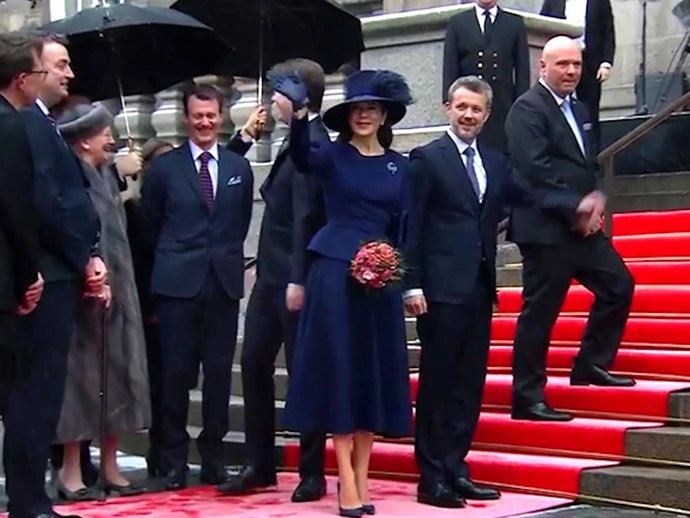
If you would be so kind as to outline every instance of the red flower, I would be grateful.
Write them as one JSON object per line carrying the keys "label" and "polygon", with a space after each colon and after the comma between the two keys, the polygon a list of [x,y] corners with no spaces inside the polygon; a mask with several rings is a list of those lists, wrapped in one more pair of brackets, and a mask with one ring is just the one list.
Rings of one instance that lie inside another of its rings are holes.
{"label": "red flower", "polygon": [[362,246],[351,261],[351,274],[355,280],[366,288],[378,290],[401,281],[404,274],[404,268],[401,253],[387,242],[383,241],[371,241]]}

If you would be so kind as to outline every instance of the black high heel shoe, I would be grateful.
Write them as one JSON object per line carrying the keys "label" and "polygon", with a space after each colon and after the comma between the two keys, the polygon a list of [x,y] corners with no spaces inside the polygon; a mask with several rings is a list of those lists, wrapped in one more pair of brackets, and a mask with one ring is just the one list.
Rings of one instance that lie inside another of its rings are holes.
{"label": "black high heel shoe", "polygon": [[361,508],[363,512],[363,514],[371,515],[375,515],[376,513],[376,509],[374,505],[372,504],[362,504]]}
{"label": "black high heel shoe", "polygon": [[350,518],[360,518],[363,516],[364,512],[363,506],[355,508],[343,508],[340,504],[340,486],[339,481],[337,485],[338,501],[339,515],[343,517]]}

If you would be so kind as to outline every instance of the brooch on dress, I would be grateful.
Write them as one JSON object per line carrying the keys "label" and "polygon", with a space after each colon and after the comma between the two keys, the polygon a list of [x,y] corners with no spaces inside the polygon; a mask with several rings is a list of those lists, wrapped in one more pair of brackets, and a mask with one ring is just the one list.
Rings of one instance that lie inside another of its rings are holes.
{"label": "brooch on dress", "polygon": [[391,175],[395,175],[398,171],[398,167],[395,163],[391,161],[386,166]]}

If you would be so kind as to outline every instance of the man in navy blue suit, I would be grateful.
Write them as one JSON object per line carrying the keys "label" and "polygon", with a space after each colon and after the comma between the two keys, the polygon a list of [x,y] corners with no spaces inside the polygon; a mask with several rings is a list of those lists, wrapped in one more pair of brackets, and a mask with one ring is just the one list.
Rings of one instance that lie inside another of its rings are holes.
{"label": "man in navy blue suit", "polygon": [[161,388],[162,419],[160,461],[162,470],[166,475],[166,489],[173,490],[186,487],[186,467],[189,439],[186,429],[190,386],[195,386],[199,360],[203,366],[203,430],[196,441],[202,459],[201,482],[218,485],[226,480],[223,458],[222,440],[228,430],[228,409],[233,358],[236,344],[239,301],[244,293],[244,243],[251,217],[253,197],[253,176],[248,160],[219,146],[218,137],[222,118],[223,96],[216,88],[206,85],[196,85],[184,93],[184,111],[189,140],[180,147],[157,158],[152,163],[144,181],[142,197],[142,211],[156,245],[150,292],[157,298],[162,367]]}
{"label": "man in navy blue suit", "polygon": [[464,507],[465,499],[488,500],[500,498],[499,491],[477,485],[471,481],[465,460],[478,421],[486,373],[493,302],[496,298],[495,262],[497,225],[504,215],[510,189],[510,169],[506,158],[499,152],[477,144],[477,137],[489,116],[493,92],[487,82],[475,76],[466,76],[456,80],[449,88],[446,106],[450,127],[445,135],[425,146],[413,150],[410,156],[411,209],[409,217],[407,256],[410,268],[405,295],[406,309],[417,318],[417,326],[422,348],[416,409],[415,453],[421,474],[417,501],[439,507]]}
{"label": "man in navy blue suit", "polygon": [[51,501],[45,491],[45,470],[63,399],[69,346],[71,341],[77,301],[82,295],[102,296],[107,273],[105,265],[99,256],[100,222],[86,190],[88,184],[78,159],[61,137],[48,109],[67,97],[69,81],[73,78],[66,39],[53,35],[41,37],[41,68],[35,72],[45,76],[36,103],[21,113],[30,144],[33,164],[34,199],[40,230],[40,250],[39,269],[45,280],[44,291],[40,302],[34,311],[23,319],[20,325],[24,340],[31,353],[31,366],[28,376],[14,387],[9,394],[5,419],[4,464],[7,478],[8,508],[12,518],[49,518],[60,516],[52,510]]}

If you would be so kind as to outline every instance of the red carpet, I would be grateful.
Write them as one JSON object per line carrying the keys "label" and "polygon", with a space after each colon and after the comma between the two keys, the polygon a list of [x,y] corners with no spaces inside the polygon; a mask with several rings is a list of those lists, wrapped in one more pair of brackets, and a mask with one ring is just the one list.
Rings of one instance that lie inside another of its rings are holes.
{"label": "red carpet", "polygon": [[[552,334],[552,346],[548,357],[549,381],[546,388],[546,400],[557,408],[572,411],[578,418],[568,423],[543,423],[512,420],[508,413],[510,403],[512,347],[516,322],[522,304],[520,288],[500,289],[498,307],[493,324],[489,368],[480,421],[468,459],[472,477],[484,482],[523,491],[555,491],[574,496],[579,493],[579,478],[582,470],[616,463],[624,455],[625,435],[628,429],[661,426],[668,417],[669,394],[690,386],[690,211],[616,215],[614,244],[627,262],[636,282],[632,311],[613,370],[638,375],[638,385],[632,388],[622,388],[570,386],[568,376],[586,324],[586,316],[594,298],[582,287],[576,285],[571,288]],[[399,443],[377,442],[372,459],[372,467],[384,477],[409,477],[416,473],[412,443],[408,441]],[[294,468],[298,461],[298,447],[294,445],[287,450],[286,463]],[[417,385],[417,373],[411,374],[411,396],[414,401]],[[333,452],[329,451],[329,466],[335,467]]]}
{"label": "red carpet", "polygon": [[[329,518],[337,515],[337,504],[335,494],[335,480],[329,480],[329,495],[320,502],[303,504],[290,503],[290,494],[296,484],[297,476],[292,474],[282,474],[279,478],[279,487],[276,491],[244,497],[219,497],[213,488],[195,488],[173,493],[160,493],[131,498],[116,498],[102,504],[92,503],[57,507],[59,513],[75,512],[86,518],[290,518]],[[377,480],[371,484],[372,500],[377,507],[377,517],[414,518],[433,516],[460,516],[470,518],[495,518],[513,516],[547,509],[568,502],[562,499],[514,493],[504,494],[501,500],[494,502],[471,502],[463,511],[434,509],[415,503],[415,483]]]}

